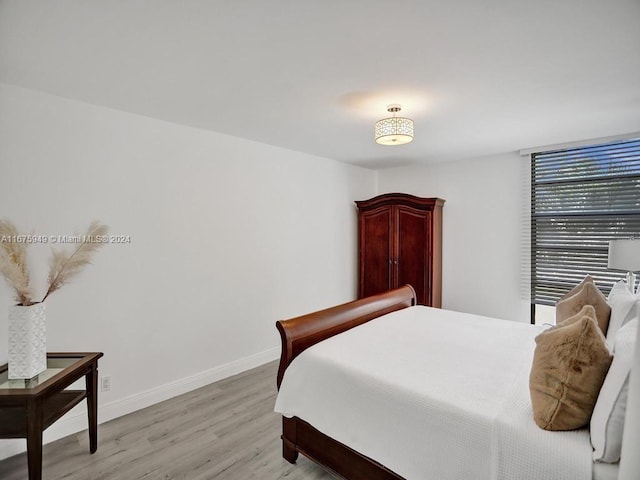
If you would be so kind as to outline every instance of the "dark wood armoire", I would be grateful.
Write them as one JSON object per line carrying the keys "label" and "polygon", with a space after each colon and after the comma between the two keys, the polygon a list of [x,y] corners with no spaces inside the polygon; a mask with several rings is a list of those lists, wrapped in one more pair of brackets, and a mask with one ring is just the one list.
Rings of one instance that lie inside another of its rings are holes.
{"label": "dark wood armoire", "polygon": [[358,209],[359,241],[359,298],[375,294],[408,284],[416,290],[418,304],[436,307],[441,307],[442,277],[442,211],[444,200],[437,198],[423,198],[401,193],[387,193],[368,200],[355,202]]}

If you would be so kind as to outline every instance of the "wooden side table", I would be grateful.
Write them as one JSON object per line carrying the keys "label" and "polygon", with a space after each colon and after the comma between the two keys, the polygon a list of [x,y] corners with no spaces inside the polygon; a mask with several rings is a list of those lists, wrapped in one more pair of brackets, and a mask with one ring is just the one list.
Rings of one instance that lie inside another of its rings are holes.
{"label": "wooden side table", "polygon": [[[98,360],[104,353],[47,353],[47,370],[30,380],[8,380],[8,364],[0,366],[0,439],[17,438],[27,438],[27,447],[29,480],[42,480],[42,445],[43,431],[51,425],[82,400],[87,399],[90,452],[94,453],[97,449],[97,410]],[[86,383],[86,390],[64,390],[84,375]]]}

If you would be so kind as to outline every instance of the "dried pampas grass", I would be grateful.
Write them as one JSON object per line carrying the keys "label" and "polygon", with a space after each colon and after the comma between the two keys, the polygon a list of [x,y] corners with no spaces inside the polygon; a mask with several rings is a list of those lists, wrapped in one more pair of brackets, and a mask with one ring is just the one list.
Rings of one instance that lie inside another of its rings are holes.
{"label": "dried pampas grass", "polygon": [[83,269],[86,265],[90,264],[91,257],[97,249],[103,245],[102,239],[108,231],[108,227],[96,221],[93,221],[82,241],[72,253],[65,252],[64,250],[53,250],[53,254],[50,263],[50,267],[48,279],[49,283],[49,287],[42,301],[43,301],[52,293],[60,288],[67,283]]}
{"label": "dried pampas grass", "polygon": [[[29,244],[9,220],[0,220],[0,272],[15,293],[15,299],[18,305],[29,306],[39,302],[33,300],[33,295],[29,283],[29,273],[26,258],[27,248]],[[71,252],[60,249],[52,249],[52,254],[48,279],[48,289],[41,303],[52,293],[60,288],[78,274],[90,261],[96,250],[104,244],[108,227],[94,221],[75,249]]]}
{"label": "dried pampas grass", "polygon": [[27,242],[19,242],[19,234],[14,224],[7,220],[0,220],[0,272],[5,278],[8,283],[15,291],[15,300],[22,305],[30,305],[34,303],[31,298],[32,294],[29,285],[29,274],[26,262],[26,258]]}

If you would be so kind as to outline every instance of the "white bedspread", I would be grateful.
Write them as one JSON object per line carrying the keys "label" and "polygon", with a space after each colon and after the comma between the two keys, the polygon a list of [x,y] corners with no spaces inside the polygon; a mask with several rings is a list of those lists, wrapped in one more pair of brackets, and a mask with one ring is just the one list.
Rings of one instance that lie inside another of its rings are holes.
{"label": "white bedspread", "polygon": [[293,361],[286,371],[274,409],[288,417],[297,416],[327,435],[376,460],[407,479],[444,480],[590,480],[592,471],[591,450],[588,431],[566,432],[547,432],[538,428],[533,421],[528,390],[528,375],[539,327],[455,312],[418,306],[395,312],[326,340],[308,349]]}

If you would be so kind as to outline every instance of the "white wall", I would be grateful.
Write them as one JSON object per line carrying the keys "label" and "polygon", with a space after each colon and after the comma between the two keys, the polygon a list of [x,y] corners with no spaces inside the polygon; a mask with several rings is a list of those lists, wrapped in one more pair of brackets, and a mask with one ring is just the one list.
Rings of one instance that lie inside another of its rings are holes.
{"label": "white wall", "polygon": [[515,153],[493,157],[438,164],[422,167],[402,167],[379,171],[379,193],[400,192],[429,197],[440,197],[446,200],[443,211],[443,308],[500,318],[529,322],[529,301],[521,299],[521,226],[528,207],[524,204],[528,162]]}
{"label": "white wall", "polygon": [[[48,235],[81,233],[94,218],[109,224],[113,234],[131,235],[131,244],[107,245],[78,279],[52,295],[47,302],[49,351],[104,351],[100,372],[112,376],[112,391],[100,394],[100,417],[103,421],[279,356],[279,342],[274,321],[353,299],[356,292],[356,214],[353,201],[375,195],[377,175],[372,171],[267,145],[68,100],[11,86],[0,85],[0,218],[12,219],[24,232]],[[42,291],[47,270],[48,245],[32,246],[32,274]],[[87,426],[84,414],[75,417],[52,427],[48,439]],[[7,314],[0,313],[0,361],[7,361]],[[0,285],[0,312],[6,312],[12,300],[3,281]],[[0,457],[24,448],[24,442],[0,444]]]}

